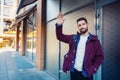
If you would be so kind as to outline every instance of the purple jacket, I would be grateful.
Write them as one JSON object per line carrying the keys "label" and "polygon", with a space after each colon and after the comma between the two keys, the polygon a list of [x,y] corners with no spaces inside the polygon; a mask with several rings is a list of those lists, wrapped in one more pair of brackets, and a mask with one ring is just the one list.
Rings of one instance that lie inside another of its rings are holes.
{"label": "purple jacket", "polygon": [[[96,73],[97,70],[102,62],[104,58],[102,48],[99,41],[97,37],[91,34],[90,34],[86,43],[85,55],[83,65],[83,70],[85,70],[88,74],[89,77],[93,75],[95,73]],[[63,66],[62,68],[64,72],[70,71],[74,71],[74,66],[76,55],[77,46],[80,39],[79,35],[80,36],[79,32],[78,34],[68,35],[64,35],[62,32],[62,25],[57,25],[56,23],[56,33],[57,39],[61,41],[69,44],[69,50],[67,54],[65,54],[64,59]]]}

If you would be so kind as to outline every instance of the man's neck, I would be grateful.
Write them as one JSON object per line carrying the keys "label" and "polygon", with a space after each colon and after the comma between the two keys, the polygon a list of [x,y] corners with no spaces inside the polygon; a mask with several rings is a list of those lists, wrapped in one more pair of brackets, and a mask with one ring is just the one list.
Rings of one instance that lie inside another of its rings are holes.
{"label": "man's neck", "polygon": [[87,32],[83,34],[80,35],[83,36],[88,36],[89,33]]}

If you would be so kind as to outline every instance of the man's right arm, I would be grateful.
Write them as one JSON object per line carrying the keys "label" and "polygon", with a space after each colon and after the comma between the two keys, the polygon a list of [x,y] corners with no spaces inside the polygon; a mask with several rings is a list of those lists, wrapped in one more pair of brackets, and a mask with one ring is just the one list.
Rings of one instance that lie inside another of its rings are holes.
{"label": "man's right arm", "polygon": [[62,29],[63,25],[61,23],[61,25],[56,23],[55,25],[56,27],[56,36],[58,40],[63,41],[61,42],[70,43],[68,42],[72,39],[72,35],[64,35]]}
{"label": "man's right arm", "polygon": [[57,39],[66,43],[70,43],[68,42],[72,39],[69,39],[73,36],[68,35],[64,35],[62,31],[63,23],[64,23],[63,14],[61,13],[59,13],[57,17],[57,23],[55,24],[56,28],[56,35]]}

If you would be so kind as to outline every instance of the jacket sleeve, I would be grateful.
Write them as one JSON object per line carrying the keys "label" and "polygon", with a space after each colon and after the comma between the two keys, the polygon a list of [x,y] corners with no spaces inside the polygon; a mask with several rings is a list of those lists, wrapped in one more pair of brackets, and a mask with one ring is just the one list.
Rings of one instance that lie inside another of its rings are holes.
{"label": "jacket sleeve", "polygon": [[72,38],[72,35],[67,35],[63,34],[62,27],[64,25],[58,25],[56,22],[55,27],[56,25],[56,35],[57,39],[63,42],[68,43],[69,43]]}
{"label": "jacket sleeve", "polygon": [[89,69],[90,70],[86,70],[88,71],[88,75],[91,76],[95,73],[96,73],[96,72],[101,64],[102,64],[104,57],[103,51],[100,43],[98,39],[95,43],[95,54],[94,59],[92,65]]}

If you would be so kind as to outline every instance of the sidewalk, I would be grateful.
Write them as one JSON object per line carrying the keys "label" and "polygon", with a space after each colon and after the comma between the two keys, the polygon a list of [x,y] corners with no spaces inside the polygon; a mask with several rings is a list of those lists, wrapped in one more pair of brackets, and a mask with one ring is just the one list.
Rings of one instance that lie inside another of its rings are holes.
{"label": "sidewalk", "polygon": [[0,80],[57,80],[55,79],[45,72],[43,71],[41,71],[35,68],[36,67],[23,56],[21,56],[20,57],[19,52],[14,51],[10,48],[2,48],[4,49],[0,49]]}

